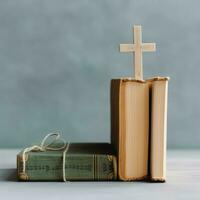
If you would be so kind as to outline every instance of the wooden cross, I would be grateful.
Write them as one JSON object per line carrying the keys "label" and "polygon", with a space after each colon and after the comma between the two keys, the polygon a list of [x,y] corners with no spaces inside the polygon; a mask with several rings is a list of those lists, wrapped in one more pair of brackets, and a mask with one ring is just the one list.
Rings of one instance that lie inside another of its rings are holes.
{"label": "wooden cross", "polygon": [[152,52],[156,50],[156,44],[154,43],[142,43],[142,38],[141,27],[140,25],[136,25],[133,27],[134,39],[133,44],[120,44],[120,52],[134,52],[135,54],[135,79],[138,80],[143,80],[143,75],[142,58],[142,52]]}

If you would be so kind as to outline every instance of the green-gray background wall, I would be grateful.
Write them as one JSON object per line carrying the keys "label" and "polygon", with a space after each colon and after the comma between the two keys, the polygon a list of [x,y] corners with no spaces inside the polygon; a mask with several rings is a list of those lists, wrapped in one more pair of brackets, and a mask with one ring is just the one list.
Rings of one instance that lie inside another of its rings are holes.
{"label": "green-gray background wall", "polygon": [[114,77],[129,76],[133,75],[132,62],[132,54],[119,54],[118,49],[119,43],[130,43],[132,39],[132,25],[137,24],[143,25],[143,42],[157,42],[157,52],[144,54],[144,76],[148,77],[160,75],[171,77],[169,88],[168,139],[168,148],[200,148],[200,135],[199,131],[200,121],[200,51],[199,47],[200,39],[200,1],[174,0],[163,1],[159,0],[47,0],[0,0],[0,148],[17,147],[21,148],[39,141],[43,136],[51,131],[61,130],[68,141],[89,142],[95,141],[100,142],[110,140],[110,114],[109,95],[110,79]]}

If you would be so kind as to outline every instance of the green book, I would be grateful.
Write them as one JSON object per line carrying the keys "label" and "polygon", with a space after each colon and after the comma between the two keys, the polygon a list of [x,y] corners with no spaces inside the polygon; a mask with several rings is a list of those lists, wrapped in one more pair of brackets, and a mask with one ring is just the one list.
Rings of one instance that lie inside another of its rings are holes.
{"label": "green book", "polygon": [[[74,181],[89,180],[87,181],[93,180],[97,181],[100,180],[104,181],[117,179],[117,160],[111,144],[103,143],[71,143],[66,154],[65,165],[65,174],[66,180],[72,181],[73,179]],[[48,150],[40,153],[40,151],[27,152],[25,158],[25,173],[23,173],[23,166],[22,151],[17,156],[17,171],[19,180],[28,181],[63,181],[63,151],[54,151]]]}

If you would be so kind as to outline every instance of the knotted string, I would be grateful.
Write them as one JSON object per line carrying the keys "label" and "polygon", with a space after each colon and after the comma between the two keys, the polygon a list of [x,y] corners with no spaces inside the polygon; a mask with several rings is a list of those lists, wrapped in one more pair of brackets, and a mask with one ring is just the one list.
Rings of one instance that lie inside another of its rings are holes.
{"label": "knotted string", "polygon": [[[22,168],[22,170],[25,175],[26,167],[26,153],[36,151],[44,152],[48,150],[54,151],[58,151],[63,150],[63,168],[62,166],[63,174],[63,181],[66,182],[65,164],[66,162],[66,155],[68,151],[70,145],[69,141],[67,144],[66,141],[64,139],[60,138],[60,133],[56,132],[54,133],[50,133],[45,136],[42,141],[40,145],[34,145],[30,147],[24,149],[22,153],[23,170]],[[52,145],[56,143],[56,142],[60,141],[62,142],[60,145],[60,142],[58,147],[53,147]],[[46,142],[52,137],[53,137],[52,141],[49,143]]]}

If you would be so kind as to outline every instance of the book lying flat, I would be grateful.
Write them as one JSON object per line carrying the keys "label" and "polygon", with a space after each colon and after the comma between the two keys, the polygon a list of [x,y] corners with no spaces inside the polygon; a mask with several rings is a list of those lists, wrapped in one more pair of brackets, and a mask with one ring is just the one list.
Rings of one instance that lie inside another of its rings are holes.
{"label": "book lying flat", "polygon": [[118,175],[121,180],[140,180],[145,178],[148,174],[148,150],[149,128],[149,86],[146,82],[142,81],[138,81],[134,79],[128,78],[123,78],[121,79],[115,79],[111,80],[111,142],[114,146],[118,154]]}
{"label": "book lying flat", "polygon": [[166,162],[167,130],[167,113],[168,91],[168,82],[169,78],[167,77],[158,77],[148,80],[148,82],[150,87],[151,97],[151,116],[150,114],[151,122],[150,153],[150,177],[152,181],[165,181],[166,177]]}
{"label": "book lying flat", "polygon": [[[103,143],[71,143],[66,155],[65,166],[65,174],[66,180],[97,180],[117,180],[117,160],[111,144]],[[17,168],[18,176],[19,180],[30,181],[59,181],[63,180],[63,151],[53,151],[49,150],[44,152],[30,152],[26,153],[25,174],[21,172],[23,172],[22,152],[17,155]]]}

